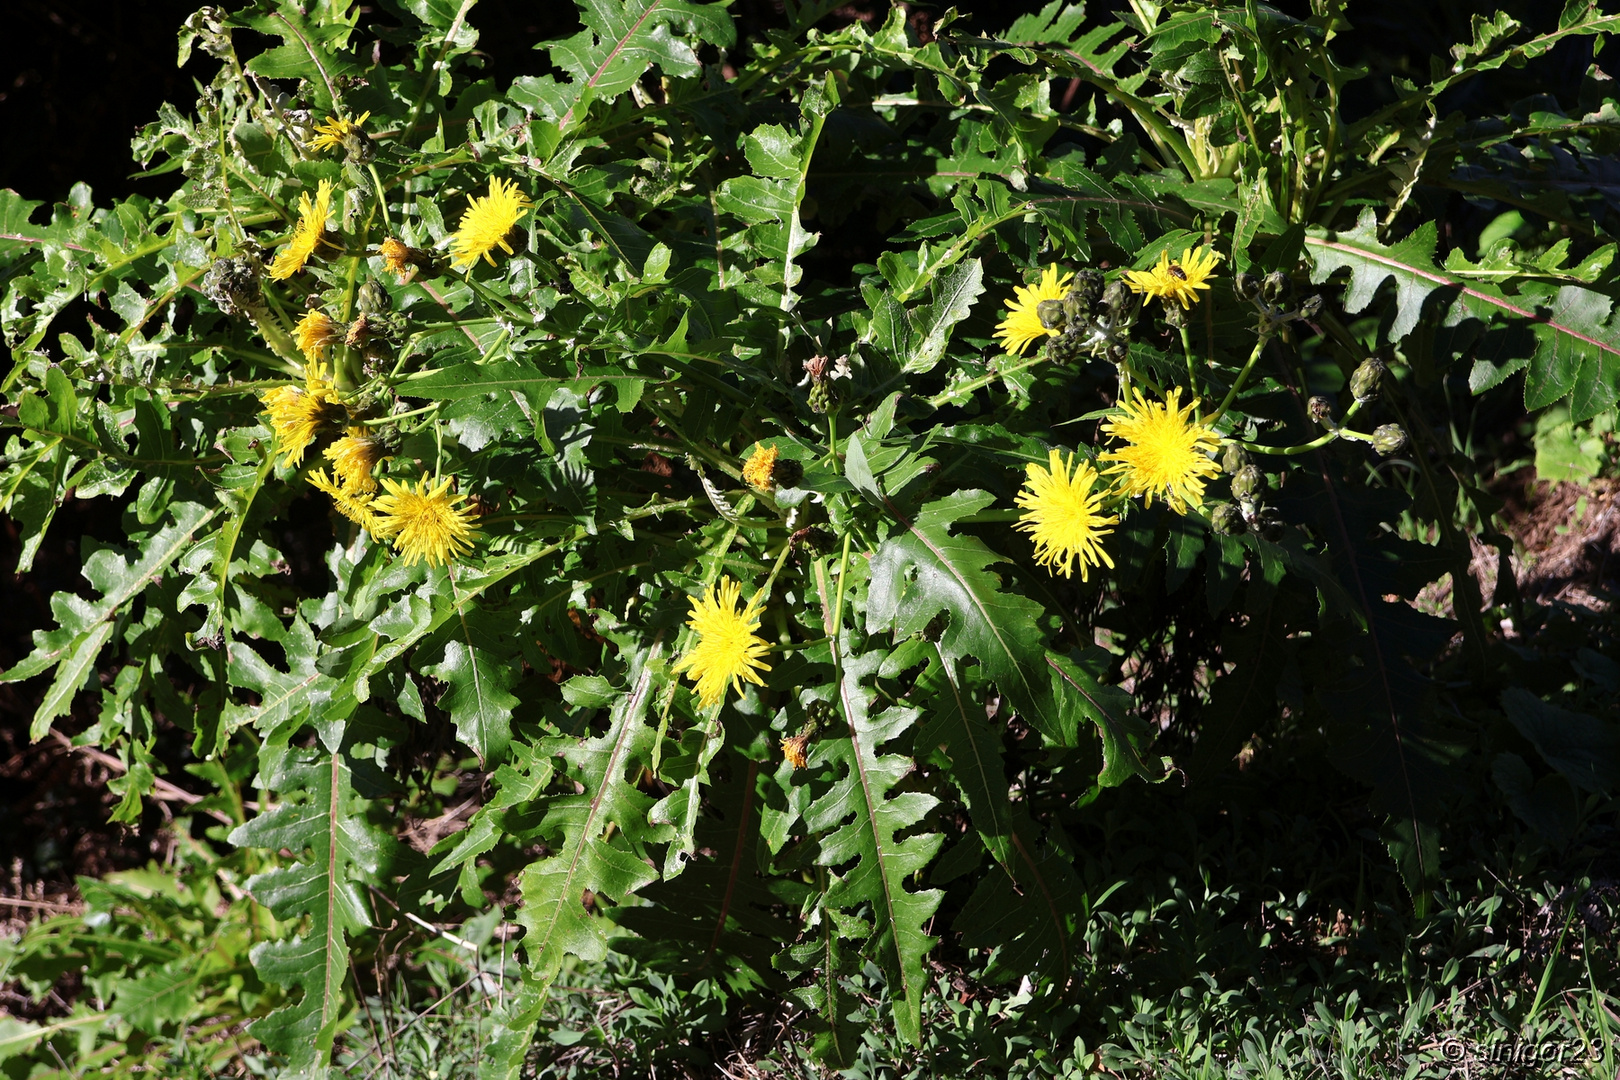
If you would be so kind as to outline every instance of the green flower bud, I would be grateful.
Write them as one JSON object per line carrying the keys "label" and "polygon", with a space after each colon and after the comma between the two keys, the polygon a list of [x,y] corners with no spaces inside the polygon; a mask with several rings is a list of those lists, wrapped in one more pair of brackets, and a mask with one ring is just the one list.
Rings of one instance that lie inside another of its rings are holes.
{"label": "green flower bud", "polygon": [[1046,356],[1055,362],[1066,364],[1083,363],[1087,358],[1083,345],[1083,336],[1071,330],[1053,338],[1048,339],[1046,345]]}
{"label": "green flower bud", "polygon": [[1102,296],[1102,304],[1115,318],[1128,305],[1132,302],[1132,295],[1129,288],[1123,280],[1116,280],[1108,284]]}
{"label": "green flower bud", "polygon": [[1100,300],[1104,287],[1104,277],[1099,271],[1088,269],[1078,272],[1069,293],[1065,298],[1065,313],[1071,322],[1083,321]]}
{"label": "green flower bud", "polygon": [[1124,362],[1128,354],[1128,347],[1124,342],[1116,341],[1108,346],[1104,357],[1110,362],[1118,365]]}
{"label": "green flower bud", "polygon": [[1257,529],[1265,540],[1274,543],[1281,540],[1287,528],[1286,524],[1276,512],[1268,508],[1262,511],[1256,524]]}
{"label": "green flower bud", "polygon": [[1382,457],[1392,454],[1403,448],[1407,442],[1407,436],[1403,428],[1397,424],[1385,424],[1375,429],[1372,434],[1372,446]]}
{"label": "green flower bud", "polygon": [[1245,501],[1252,500],[1265,493],[1267,484],[1264,474],[1255,466],[1251,464],[1243,467],[1232,477],[1231,486],[1233,497]]}
{"label": "green flower bud", "polygon": [[1274,271],[1266,275],[1262,287],[1262,296],[1268,303],[1275,304],[1288,298],[1292,290],[1292,283],[1289,275],[1282,271]]}
{"label": "green flower bud", "polygon": [[1168,303],[1165,308],[1164,313],[1165,321],[1169,327],[1180,330],[1189,324],[1189,311],[1174,303]]}
{"label": "green flower bud", "polygon": [[809,387],[808,402],[812,411],[818,414],[825,414],[835,404],[833,391],[829,381],[816,381]]}
{"label": "green flower bud", "polygon": [[1241,299],[1252,300],[1259,296],[1261,287],[1259,280],[1252,274],[1247,271],[1240,271],[1234,276],[1234,290]]}
{"label": "green flower bud", "polygon": [[1333,403],[1328,397],[1317,395],[1310,398],[1307,404],[1307,412],[1311,420],[1329,427],[1333,426]]}
{"label": "green flower bud", "polygon": [[1043,327],[1049,330],[1063,331],[1065,324],[1064,304],[1062,300],[1048,299],[1038,302],[1036,309],[1037,315]]}
{"label": "green flower bud", "polygon": [[1216,506],[1211,513],[1211,527],[1218,534],[1230,536],[1242,535],[1247,531],[1248,525],[1241,510],[1233,504],[1225,503]]}
{"label": "green flower bud", "polygon": [[1352,393],[1358,402],[1374,401],[1379,396],[1381,379],[1387,371],[1387,366],[1378,357],[1369,357],[1356,369],[1351,378],[1350,385]]}
{"label": "green flower bud", "polygon": [[1227,446],[1221,458],[1221,468],[1228,474],[1235,474],[1243,468],[1251,463],[1251,459],[1248,453],[1240,446],[1234,443]]}
{"label": "green flower bud", "polygon": [[359,287],[357,301],[359,310],[366,314],[378,314],[388,311],[392,304],[391,296],[385,287],[375,279],[368,279]]}
{"label": "green flower bud", "polygon": [[1298,313],[1301,318],[1308,319],[1314,319],[1321,311],[1324,304],[1321,294],[1313,294],[1300,305]]}

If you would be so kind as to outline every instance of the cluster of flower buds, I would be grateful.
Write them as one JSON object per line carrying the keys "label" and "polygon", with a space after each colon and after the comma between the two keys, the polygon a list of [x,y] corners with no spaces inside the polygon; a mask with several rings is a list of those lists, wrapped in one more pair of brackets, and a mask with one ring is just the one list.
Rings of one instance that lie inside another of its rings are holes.
{"label": "cluster of flower buds", "polygon": [[1062,363],[1077,362],[1089,357],[1100,357],[1116,364],[1122,363],[1127,356],[1130,330],[1139,312],[1138,299],[1124,282],[1117,280],[1104,286],[1104,277],[1099,271],[1089,269],[1078,272],[1069,293],[1061,300],[1043,300],[1036,309],[1043,328],[1058,331],[1058,336],[1048,340],[1046,347],[1048,357]]}
{"label": "cluster of flower buds", "polygon": [[819,354],[804,361],[804,375],[796,385],[809,388],[809,405],[814,413],[826,414],[840,402],[834,385],[834,381],[852,377],[848,355],[832,359]]}
{"label": "cluster of flower buds", "polygon": [[392,297],[381,283],[370,278],[359,287],[356,298],[357,314],[345,331],[344,344],[361,351],[367,376],[378,374],[376,363],[385,357],[406,331],[406,319],[403,314],[392,312]]}
{"label": "cluster of flower buds", "polygon": [[1312,319],[1322,310],[1323,302],[1320,294],[1311,294],[1296,305],[1292,303],[1293,287],[1291,277],[1283,271],[1273,271],[1260,278],[1241,270],[1234,278],[1234,288],[1238,296],[1251,301],[1260,315],[1259,333],[1268,336],[1291,321]]}
{"label": "cluster of flower buds", "polygon": [[1263,502],[1269,484],[1265,475],[1252,461],[1248,453],[1239,446],[1231,444],[1222,456],[1221,467],[1231,477],[1230,486],[1234,502],[1220,504],[1211,510],[1211,524],[1216,532],[1225,535],[1241,535],[1252,529],[1273,543],[1280,539],[1286,526],[1276,511]]}
{"label": "cluster of flower buds", "polygon": [[[1407,435],[1399,424],[1384,424],[1367,434],[1341,426],[1334,416],[1334,407],[1332,399],[1319,395],[1308,399],[1306,410],[1311,420],[1343,438],[1366,443],[1382,456],[1387,456],[1403,448],[1407,441]],[[1350,389],[1358,407],[1374,400],[1380,395],[1382,377],[1387,373],[1387,365],[1376,357],[1370,357],[1357,367],[1350,379]]]}

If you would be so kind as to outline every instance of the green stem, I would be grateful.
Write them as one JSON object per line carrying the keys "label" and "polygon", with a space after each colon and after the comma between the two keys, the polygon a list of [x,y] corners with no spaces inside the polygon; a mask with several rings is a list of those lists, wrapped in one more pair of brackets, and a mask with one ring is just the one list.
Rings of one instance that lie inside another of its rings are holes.
{"label": "green stem", "polygon": [[[1287,447],[1274,447],[1233,438],[1223,440],[1223,442],[1237,445],[1246,450],[1274,456],[1296,456],[1324,446],[1342,437],[1361,442],[1372,443],[1371,435],[1345,428],[1342,425],[1309,442]],[[1347,421],[1354,417],[1360,409],[1362,402],[1357,400],[1347,410],[1343,420]]]}
{"label": "green stem", "polygon": [[391,223],[387,206],[386,189],[382,183],[374,162],[368,162],[367,168],[376,188],[375,193],[377,206],[381,211],[386,231],[391,232]]}
{"label": "green stem", "polygon": [[1216,411],[1202,420],[1202,424],[1207,427],[1212,426],[1224,416],[1245,384],[1270,339],[1270,334],[1262,333],[1259,338],[1247,361]]}
{"label": "green stem", "polygon": [[1197,373],[1193,350],[1191,345],[1189,332],[1187,327],[1184,325],[1179,328],[1184,351],[1184,355],[1187,371],[1189,391],[1197,395]]}
{"label": "green stem", "polygon": [[358,420],[356,423],[367,426],[382,426],[394,423],[400,420],[437,410],[440,406],[440,402],[436,401],[428,405],[407,412],[390,414],[382,417]]}

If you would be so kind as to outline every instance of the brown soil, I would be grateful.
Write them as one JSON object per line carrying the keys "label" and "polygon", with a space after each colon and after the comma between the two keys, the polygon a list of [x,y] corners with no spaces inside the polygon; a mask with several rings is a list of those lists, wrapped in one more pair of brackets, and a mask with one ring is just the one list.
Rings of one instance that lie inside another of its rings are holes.
{"label": "brown soil", "polygon": [[1620,500],[1615,499],[1620,485],[1611,480],[1596,480],[1589,487],[1567,482],[1555,484],[1537,483],[1527,486],[1523,503],[1510,503],[1506,513],[1509,534],[1515,539],[1514,570],[1523,599],[1542,604],[1572,604],[1596,611],[1606,609],[1620,586]]}

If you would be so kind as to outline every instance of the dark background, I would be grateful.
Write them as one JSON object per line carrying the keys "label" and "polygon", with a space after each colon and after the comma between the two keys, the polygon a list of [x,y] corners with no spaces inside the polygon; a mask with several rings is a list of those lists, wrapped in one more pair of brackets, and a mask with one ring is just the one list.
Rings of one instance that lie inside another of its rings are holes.
{"label": "dark background", "polygon": [[[129,3],[82,0],[5,0],[6,31],[0,44],[0,184],[34,200],[60,201],[80,179],[92,185],[100,203],[132,192],[159,197],[173,189],[175,176],[133,181],[128,141],[165,100],[186,111],[194,95],[192,79],[211,79],[216,62],[196,51],[185,69],[175,67],[177,27],[202,4],[197,0],[145,0]],[[1443,55],[1453,42],[1470,38],[1470,16],[1502,9],[1534,28],[1551,27],[1562,4],[1547,0],[1513,0],[1504,4],[1397,0],[1353,0],[1348,9],[1354,28],[1336,41],[1342,61],[1367,65],[1375,77],[1356,86],[1351,112],[1372,107],[1388,93],[1388,74],[1406,72],[1426,76],[1428,56]],[[544,53],[533,51],[533,43],[566,36],[580,28],[577,12],[569,0],[482,0],[469,13],[492,73],[500,82],[546,69]],[[1591,45],[1584,40],[1557,51],[1551,64],[1525,74],[1505,73],[1495,80],[1519,83],[1526,94],[1546,82],[1568,85],[1588,63]],[[971,16],[970,27],[983,33],[1002,29],[1019,15],[1043,7],[1037,0],[963,0],[954,6]],[[730,6],[743,37],[786,22],[777,0],[738,0]],[[883,20],[887,4],[864,0],[838,9],[824,24]],[[1469,99],[1482,94],[1516,96],[1476,78],[1447,107],[1466,108]],[[361,23],[394,20],[384,5],[362,6]],[[1095,0],[1087,6],[1093,20],[1123,1]],[[1302,0],[1280,0],[1275,6],[1297,16],[1309,9]],[[943,5],[924,5],[913,9],[943,11]]]}

